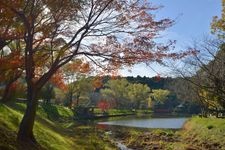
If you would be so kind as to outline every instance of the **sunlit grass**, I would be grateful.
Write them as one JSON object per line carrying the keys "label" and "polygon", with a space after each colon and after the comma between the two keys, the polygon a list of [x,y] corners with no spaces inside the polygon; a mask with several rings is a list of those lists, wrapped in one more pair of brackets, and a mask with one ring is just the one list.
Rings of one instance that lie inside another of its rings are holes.
{"label": "sunlit grass", "polygon": [[7,106],[6,105],[0,104],[0,121],[5,128],[10,129],[14,131],[16,131],[19,125],[21,118],[22,118],[22,114],[21,114],[17,111],[14,110]]}
{"label": "sunlit grass", "polygon": [[[72,150],[76,149],[83,150],[87,149],[94,150],[94,149],[98,150],[113,149],[113,146],[106,142],[102,140],[93,127],[87,126],[75,127],[76,122],[72,121],[71,119],[73,116],[72,110],[66,108],[62,106],[52,105],[44,105],[46,106],[40,105],[38,108],[36,120],[34,128],[34,134],[39,144],[44,148],[50,150]],[[12,104],[8,106],[0,103],[0,131],[2,132],[0,135],[1,136],[0,141],[0,149],[9,148],[14,149],[18,146],[16,142],[16,134],[18,130],[19,124],[22,118],[23,112],[25,109],[25,104],[19,103],[15,103],[17,104]]]}
{"label": "sunlit grass", "polygon": [[[57,128],[57,125],[53,123],[51,124],[48,123],[51,121],[49,121],[45,123],[42,121],[39,120],[35,122],[34,131],[35,136],[38,142],[39,143],[45,148],[49,149],[62,150],[66,150],[71,149],[73,145],[73,141],[68,138],[64,137],[49,127],[51,125],[56,128]],[[1,104],[0,105],[0,120],[2,127],[14,132],[15,134],[18,130],[19,124],[22,118],[21,110],[19,111],[14,110],[8,106]],[[18,104],[18,106],[24,106],[24,104]],[[13,139],[14,141],[16,140],[14,139]]]}
{"label": "sunlit grass", "polygon": [[216,118],[210,117],[212,118],[207,118],[193,117],[185,124],[183,132],[180,133],[186,141],[191,141],[196,145],[200,146],[205,144],[206,143],[209,145],[221,145],[224,149],[225,147],[225,143],[224,139],[225,135],[225,119]]}

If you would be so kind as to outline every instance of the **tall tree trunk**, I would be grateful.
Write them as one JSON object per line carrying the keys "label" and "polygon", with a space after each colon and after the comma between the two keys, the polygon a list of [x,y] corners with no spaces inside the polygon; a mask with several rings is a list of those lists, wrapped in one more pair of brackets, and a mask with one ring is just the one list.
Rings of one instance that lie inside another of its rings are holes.
{"label": "tall tree trunk", "polygon": [[17,137],[17,139],[19,142],[33,144],[31,145],[36,145],[36,141],[33,134],[34,121],[35,121],[36,110],[38,105],[38,101],[36,97],[37,93],[36,89],[35,91],[31,86],[28,86],[27,91],[27,107],[24,115],[20,125]]}
{"label": "tall tree trunk", "polygon": [[30,144],[34,146],[34,147],[38,146],[33,133],[33,129],[35,120],[36,112],[38,104],[38,101],[37,96],[41,89],[55,72],[52,71],[51,74],[45,75],[47,76],[43,76],[43,80],[40,81],[39,84],[35,83],[32,82],[32,78],[30,76],[27,80],[27,107],[21,122],[17,136],[17,140],[21,143]]}

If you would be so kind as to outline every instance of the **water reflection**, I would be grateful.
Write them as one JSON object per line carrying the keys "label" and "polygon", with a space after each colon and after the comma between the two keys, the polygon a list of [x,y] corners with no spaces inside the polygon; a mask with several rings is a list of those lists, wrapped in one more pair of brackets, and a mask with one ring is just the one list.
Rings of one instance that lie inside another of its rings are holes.
{"label": "water reflection", "polygon": [[121,118],[117,120],[110,121],[98,122],[98,125],[102,126],[107,125],[127,126],[130,127],[148,128],[154,128],[171,129],[178,129],[182,128],[183,125],[187,119],[188,118],[142,118],[136,117],[134,118]]}

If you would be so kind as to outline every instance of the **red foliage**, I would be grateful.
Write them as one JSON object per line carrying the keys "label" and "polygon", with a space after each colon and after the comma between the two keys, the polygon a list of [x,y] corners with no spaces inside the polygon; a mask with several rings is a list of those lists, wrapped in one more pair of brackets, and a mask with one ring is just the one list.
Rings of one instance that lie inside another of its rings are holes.
{"label": "red foliage", "polygon": [[101,100],[97,105],[97,107],[101,109],[102,112],[104,112],[110,108],[110,104],[106,101],[105,100]]}
{"label": "red foliage", "polygon": [[69,64],[65,67],[65,71],[67,71],[77,73],[87,73],[91,70],[90,65],[88,62],[83,62],[83,61],[79,59],[80,60],[76,60]]}
{"label": "red foliage", "polygon": [[18,83],[19,82],[16,82],[12,83],[10,87],[10,91],[16,91],[16,90]]}
{"label": "red foliage", "polygon": [[17,52],[13,52],[6,56],[0,58],[0,68],[1,72],[6,71],[12,70],[14,71],[16,69],[22,68],[23,62],[23,57],[16,51]]}
{"label": "red foliage", "polygon": [[63,75],[59,70],[58,72],[53,75],[50,80],[51,83],[55,86],[62,90],[66,90],[67,88],[67,87],[64,80]]}
{"label": "red foliage", "polygon": [[0,58],[0,81],[6,82],[6,83],[11,80],[16,79],[20,76],[21,76],[23,69],[23,64],[24,58],[20,55],[19,51],[14,51],[9,54]]}
{"label": "red foliage", "polygon": [[157,76],[155,76],[155,81],[158,82],[161,80],[160,74],[157,74]]}

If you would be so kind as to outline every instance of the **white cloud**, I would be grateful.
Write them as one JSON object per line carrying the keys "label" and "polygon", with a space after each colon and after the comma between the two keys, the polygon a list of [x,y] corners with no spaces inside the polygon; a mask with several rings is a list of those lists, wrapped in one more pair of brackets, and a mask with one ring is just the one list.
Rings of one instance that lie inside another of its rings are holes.
{"label": "white cloud", "polygon": [[142,76],[150,77],[157,76],[159,74],[161,76],[170,76],[168,75],[169,69],[160,65],[156,63],[152,63],[150,67],[145,65],[146,64],[141,63],[141,64],[134,65],[133,67],[129,68],[125,68],[120,70],[119,73],[123,76],[139,76],[137,75],[144,77]]}

